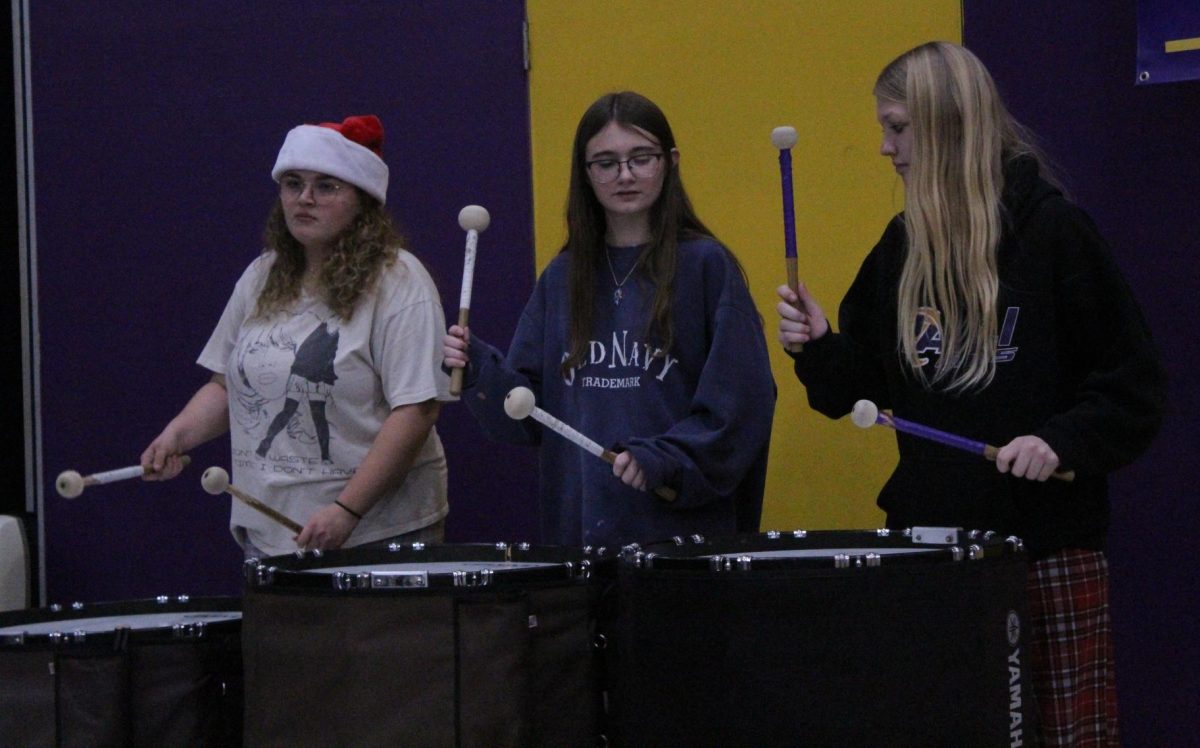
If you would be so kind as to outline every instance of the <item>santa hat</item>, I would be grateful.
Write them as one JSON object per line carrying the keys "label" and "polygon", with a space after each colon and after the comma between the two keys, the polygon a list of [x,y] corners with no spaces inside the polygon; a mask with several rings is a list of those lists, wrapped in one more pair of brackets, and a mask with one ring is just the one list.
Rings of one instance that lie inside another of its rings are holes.
{"label": "santa hat", "polygon": [[349,116],[341,123],[326,123],[296,126],[287,134],[270,175],[277,183],[283,174],[291,170],[309,170],[335,177],[358,187],[385,204],[389,173],[387,165],[382,158],[383,126],[375,115]]}

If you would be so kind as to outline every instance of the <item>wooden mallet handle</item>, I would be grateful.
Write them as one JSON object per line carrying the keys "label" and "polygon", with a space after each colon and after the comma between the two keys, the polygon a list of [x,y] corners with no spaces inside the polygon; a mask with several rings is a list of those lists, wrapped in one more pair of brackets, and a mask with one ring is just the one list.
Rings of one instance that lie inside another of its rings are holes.
{"label": "wooden mallet handle", "polygon": [[[464,329],[468,326],[478,235],[490,225],[490,215],[486,209],[477,205],[468,205],[461,210],[458,217],[459,225],[466,233],[464,263],[458,320],[458,325]],[[454,368],[450,375],[449,393],[454,396],[461,395],[464,372],[463,368]]]}
{"label": "wooden mallet handle", "polygon": [[303,526],[269,506],[230,484],[229,475],[222,467],[211,467],[204,471],[201,480],[202,486],[207,493],[215,496],[226,491],[235,498],[278,523],[298,534],[302,532]]}

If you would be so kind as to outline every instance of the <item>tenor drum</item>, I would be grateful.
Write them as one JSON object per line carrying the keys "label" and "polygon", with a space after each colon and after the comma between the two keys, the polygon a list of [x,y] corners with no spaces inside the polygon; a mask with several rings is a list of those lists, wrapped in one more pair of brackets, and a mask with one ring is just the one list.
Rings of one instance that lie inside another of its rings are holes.
{"label": "tenor drum", "polygon": [[162,597],[152,600],[60,606],[0,614],[0,741],[5,745],[36,746],[241,746],[242,683],[240,646],[241,602],[235,598]]}
{"label": "tenor drum", "polygon": [[279,556],[248,563],[243,635],[245,656],[247,745],[301,745],[319,735],[326,744],[364,746],[590,746],[596,744],[600,713],[594,629],[596,557],[577,549],[500,544],[490,545],[408,545]]}
{"label": "tenor drum", "polygon": [[927,527],[913,531],[828,531],[748,535],[711,543],[698,538],[624,549],[619,566],[618,663],[614,694],[617,743],[632,746],[686,745],[987,746],[1030,745],[1036,738],[1026,647],[1025,555],[1018,540]]}

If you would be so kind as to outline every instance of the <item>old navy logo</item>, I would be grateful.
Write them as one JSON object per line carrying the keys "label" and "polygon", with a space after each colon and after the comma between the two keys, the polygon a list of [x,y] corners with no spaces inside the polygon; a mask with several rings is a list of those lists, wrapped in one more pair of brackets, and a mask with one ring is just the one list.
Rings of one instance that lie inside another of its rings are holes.
{"label": "old navy logo", "polygon": [[[650,372],[652,368],[659,368],[654,378],[661,382],[672,367],[678,363],[678,359],[647,343],[629,339],[628,329],[618,332],[614,331],[610,342],[595,340],[589,342],[587,360],[581,365],[572,369],[564,379],[565,384],[572,387],[578,378],[581,386],[615,389],[640,386],[641,372]],[[615,377],[587,376],[576,377],[585,368],[599,366],[620,376]]]}
{"label": "old navy logo", "polygon": [[[942,348],[942,329],[939,310],[928,307],[918,307],[915,323],[916,342],[915,349],[917,367],[923,367],[929,363],[932,355],[940,355]],[[1012,345],[1021,307],[1008,307],[1003,320],[997,342],[996,363],[1012,362],[1015,358],[1019,347]]]}

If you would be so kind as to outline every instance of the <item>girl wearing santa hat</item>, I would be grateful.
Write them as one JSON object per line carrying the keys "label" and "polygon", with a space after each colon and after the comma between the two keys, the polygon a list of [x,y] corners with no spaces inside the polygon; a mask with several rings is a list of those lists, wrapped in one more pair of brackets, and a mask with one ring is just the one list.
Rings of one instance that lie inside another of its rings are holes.
{"label": "girl wearing santa hat", "polygon": [[438,344],[446,328],[438,290],[423,265],[408,251],[385,209],[389,170],[382,157],[383,127],[375,116],[355,116],[338,123],[302,125],[288,132],[271,174],[280,192],[266,224],[264,252],[244,271],[198,363],[214,374],[141,455],[151,479],[167,479],[179,474],[183,453],[229,430],[232,447],[233,485],[304,526],[298,535],[250,507],[234,502],[230,528],[248,557],[394,541],[439,541],[448,509],[446,460],[435,425],[441,402],[451,398]]}

